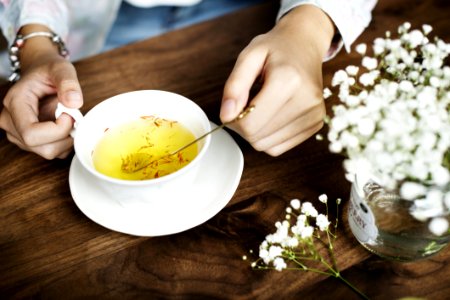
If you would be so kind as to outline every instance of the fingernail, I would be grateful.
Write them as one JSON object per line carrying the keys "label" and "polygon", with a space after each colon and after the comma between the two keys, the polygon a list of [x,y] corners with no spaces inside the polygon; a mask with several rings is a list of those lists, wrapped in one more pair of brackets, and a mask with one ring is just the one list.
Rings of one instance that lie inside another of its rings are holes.
{"label": "fingernail", "polygon": [[76,107],[81,103],[82,99],[81,95],[79,92],[75,91],[70,91],[66,93],[66,101],[68,102],[67,104],[72,107]]}
{"label": "fingernail", "polygon": [[231,119],[235,117],[236,104],[235,100],[231,99],[228,99],[223,102],[221,112],[221,116],[226,120]]}

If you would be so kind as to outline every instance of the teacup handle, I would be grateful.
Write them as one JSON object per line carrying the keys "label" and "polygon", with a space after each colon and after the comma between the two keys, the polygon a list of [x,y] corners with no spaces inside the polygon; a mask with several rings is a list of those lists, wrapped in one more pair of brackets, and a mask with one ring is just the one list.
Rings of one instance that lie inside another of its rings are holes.
{"label": "teacup handle", "polygon": [[55,112],[55,118],[57,119],[63,113],[65,113],[69,115],[75,120],[73,129],[71,130],[70,134],[73,139],[75,136],[75,132],[78,125],[82,122],[83,116],[79,109],[69,108],[60,103],[58,103]]}

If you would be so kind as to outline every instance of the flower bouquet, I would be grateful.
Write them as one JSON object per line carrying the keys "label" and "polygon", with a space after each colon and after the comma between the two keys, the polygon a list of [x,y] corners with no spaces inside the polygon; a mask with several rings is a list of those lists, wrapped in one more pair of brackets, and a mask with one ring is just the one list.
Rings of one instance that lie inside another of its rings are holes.
{"label": "flower bouquet", "polygon": [[[356,51],[363,56],[360,67],[351,65],[334,73],[331,85],[334,91],[324,88],[324,99],[335,93],[341,102],[333,107],[333,117],[326,120],[329,125],[328,137],[330,152],[345,154],[344,166],[347,179],[353,183],[350,211],[350,224],[357,239],[369,249],[382,255],[390,241],[412,236],[422,240],[414,253],[403,256],[397,245],[391,245],[392,251],[386,255],[402,259],[423,257],[436,252],[449,242],[450,181],[450,67],[444,64],[450,52],[450,45],[438,38],[430,39],[431,26],[423,25],[421,29],[411,30],[411,24],[405,23],[398,28],[398,38],[393,38],[388,31],[385,37],[375,39],[372,48],[373,56],[367,56],[368,45],[361,44],[356,47]],[[405,248],[412,249],[411,241],[406,239],[401,242]],[[426,224],[426,233],[421,224]],[[410,216],[412,220],[405,221]]]}
{"label": "flower bouquet", "polygon": [[[323,203],[325,207],[325,213],[319,213],[312,202],[296,199],[292,199],[286,210],[285,220],[275,222],[276,232],[267,235],[265,239],[259,246],[259,258],[251,263],[252,268],[260,270],[274,269],[278,271],[289,270],[294,270],[304,272],[312,272],[323,275],[331,276],[339,280],[347,286],[363,299],[368,299],[366,295],[346,279],[342,275],[338,267],[334,251],[334,243],[337,237],[338,216],[337,214],[334,223],[329,219],[328,206],[328,197],[325,193],[318,197],[319,202]],[[341,199],[337,198],[335,203],[337,207],[341,204]],[[242,259],[247,260],[246,255]]]}

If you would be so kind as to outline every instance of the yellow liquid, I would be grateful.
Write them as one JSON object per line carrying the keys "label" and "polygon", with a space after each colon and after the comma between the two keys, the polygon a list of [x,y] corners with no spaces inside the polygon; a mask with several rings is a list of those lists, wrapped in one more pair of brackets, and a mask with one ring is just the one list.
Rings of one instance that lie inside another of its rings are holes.
{"label": "yellow liquid", "polygon": [[106,129],[104,135],[96,146],[92,154],[93,163],[97,171],[108,176],[115,178],[129,180],[143,180],[161,177],[172,173],[182,168],[195,158],[198,153],[198,149],[197,144],[193,144],[175,155],[168,155],[172,152],[193,141],[195,137],[188,129],[178,122],[159,118],[152,116],[144,116],[136,120],[119,126],[114,128]]}

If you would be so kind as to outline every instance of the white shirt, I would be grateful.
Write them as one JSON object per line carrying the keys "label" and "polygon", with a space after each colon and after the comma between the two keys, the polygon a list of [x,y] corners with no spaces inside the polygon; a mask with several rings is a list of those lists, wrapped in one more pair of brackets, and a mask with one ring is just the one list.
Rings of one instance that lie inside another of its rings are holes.
{"label": "white shirt", "polygon": [[[27,24],[41,24],[48,27],[64,39],[71,54],[71,60],[77,60],[98,53],[102,48],[108,33],[117,15],[122,0],[4,0],[0,0],[0,26],[10,45],[13,41],[17,32],[21,27]],[[350,46],[368,25],[371,19],[371,12],[377,1],[375,0],[282,0],[277,20],[294,7],[307,4],[315,5],[325,11],[333,21],[342,38],[341,43],[333,46],[325,60],[335,55],[343,44],[349,52]],[[193,5],[198,3],[202,0],[124,0],[131,4],[142,7],[149,7],[159,5]]]}

